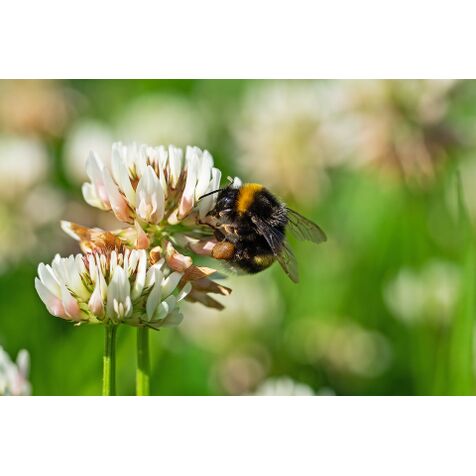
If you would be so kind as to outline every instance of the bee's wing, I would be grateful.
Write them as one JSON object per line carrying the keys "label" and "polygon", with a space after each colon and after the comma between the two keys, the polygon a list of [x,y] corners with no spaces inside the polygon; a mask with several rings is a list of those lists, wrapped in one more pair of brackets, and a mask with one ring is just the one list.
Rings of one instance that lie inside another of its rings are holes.
{"label": "bee's wing", "polygon": [[283,269],[293,282],[298,283],[299,281],[299,277],[297,265],[297,261],[294,254],[290,248],[286,240],[283,241],[282,248],[276,256],[279,263]]}
{"label": "bee's wing", "polygon": [[288,229],[295,234],[298,239],[305,240],[313,242],[317,244],[323,242],[327,240],[326,234],[324,232],[320,227],[297,212],[291,209],[287,208],[288,225]]}
{"label": "bee's wing", "polygon": [[263,220],[253,215],[252,220],[256,226],[258,233],[262,235],[265,238],[277,260],[283,269],[293,282],[297,283],[299,279],[297,267],[297,262],[294,254],[290,248],[284,235],[279,231],[270,226]]}

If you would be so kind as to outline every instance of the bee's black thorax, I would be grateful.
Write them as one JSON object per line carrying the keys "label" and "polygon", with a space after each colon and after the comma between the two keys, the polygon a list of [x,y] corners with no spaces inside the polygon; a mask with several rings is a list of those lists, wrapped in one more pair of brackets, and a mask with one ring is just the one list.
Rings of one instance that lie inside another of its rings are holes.
{"label": "bee's black thorax", "polygon": [[286,208],[266,189],[264,188],[255,194],[254,199],[249,208],[247,213],[251,216],[256,215],[273,227],[277,229],[284,234],[285,228],[287,221]]}
{"label": "bee's black thorax", "polygon": [[286,208],[269,191],[259,184],[245,184],[238,189],[229,187],[218,194],[216,205],[208,215],[216,220],[215,235],[217,239],[230,241],[235,247],[233,258],[229,260],[232,264],[249,273],[256,273],[268,267],[274,262],[275,258],[266,238],[258,232],[254,218],[264,221],[277,232],[277,236],[284,236],[287,219]]}

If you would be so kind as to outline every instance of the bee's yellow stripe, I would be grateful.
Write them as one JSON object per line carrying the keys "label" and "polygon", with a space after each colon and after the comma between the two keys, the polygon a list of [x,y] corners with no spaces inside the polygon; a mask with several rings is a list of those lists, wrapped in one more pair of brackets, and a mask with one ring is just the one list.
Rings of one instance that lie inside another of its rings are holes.
{"label": "bee's yellow stripe", "polygon": [[276,256],[272,255],[255,255],[253,259],[256,265],[266,268],[270,266],[274,261]]}
{"label": "bee's yellow stripe", "polygon": [[243,185],[240,189],[237,201],[237,211],[240,213],[244,213],[248,210],[252,203],[254,199],[255,194],[263,189],[263,185],[256,183],[248,183]]}

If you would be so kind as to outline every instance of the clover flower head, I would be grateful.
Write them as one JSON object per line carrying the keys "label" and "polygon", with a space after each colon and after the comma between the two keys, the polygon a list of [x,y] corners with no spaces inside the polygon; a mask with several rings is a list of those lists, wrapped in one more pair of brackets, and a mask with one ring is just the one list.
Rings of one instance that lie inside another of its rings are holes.
{"label": "clover flower head", "polygon": [[60,224],[64,231],[79,242],[82,254],[65,258],[56,255],[51,265],[39,264],[35,285],[38,293],[51,314],[77,324],[85,323],[124,324],[157,328],[179,324],[183,318],[178,303],[186,298],[193,302],[200,302],[206,306],[220,309],[224,306],[209,294],[229,294],[231,290],[210,278],[217,270],[193,264],[192,255],[210,255],[216,242],[211,229],[206,223],[206,215],[214,206],[215,196],[199,197],[220,187],[221,172],[213,166],[212,155],[195,147],[187,147],[186,152],[171,145],[167,148],[133,144],[128,146],[115,142],[109,166],[105,166],[96,154],[91,153],[86,164],[86,170],[91,182],[83,184],[83,196],[88,203],[103,210],[112,210],[119,220],[126,223],[126,227],[111,231],[88,227],[65,221]]}
{"label": "clover flower head", "polygon": [[[148,264],[153,265],[159,262],[164,263],[170,271],[182,273],[182,283],[190,283],[191,288],[185,299],[191,302],[199,302],[208,307],[221,310],[224,306],[209,294],[229,295],[232,290],[211,279],[212,275],[217,275],[217,271],[212,268],[194,265],[192,257],[181,253],[177,248],[185,249],[199,255],[209,256],[216,242],[213,238],[197,239],[182,233],[171,236],[169,240],[164,239],[160,244],[152,247],[149,251]],[[98,228],[93,229],[63,220],[62,225],[63,230],[69,235],[80,242],[80,248],[85,254],[100,253],[104,250],[121,249],[126,248],[145,249],[151,246],[150,240],[139,226],[107,232]]]}
{"label": "clover flower head", "polygon": [[16,362],[13,362],[4,349],[0,346],[0,395],[5,396],[9,395],[13,396],[30,395],[31,391],[31,386],[28,380],[29,366],[29,353],[25,350],[20,350],[17,356]]}
{"label": "clover flower head", "polygon": [[431,261],[422,268],[418,270],[407,268],[401,269],[398,273],[383,289],[383,297],[388,308],[394,317],[407,324],[414,324],[425,322],[435,325],[449,325],[456,306],[461,282],[461,275],[457,267],[452,263],[441,261]]}
{"label": "clover flower head", "polygon": [[263,382],[256,390],[255,395],[264,396],[312,396],[315,394],[312,388],[305,384],[297,382],[288,377],[282,377],[278,378],[270,378]]}
{"label": "clover flower head", "polygon": [[[221,172],[213,166],[213,159],[210,153],[189,145],[184,153],[183,149],[172,146],[167,147],[161,146],[155,147],[133,144],[128,146],[116,142],[112,147],[111,166],[109,170],[95,152],[91,152],[86,164],[86,171],[91,181],[82,185],[83,196],[88,204],[104,210],[112,210],[119,220],[126,223],[137,221],[145,225],[173,225],[179,223],[190,215],[200,196],[219,187]],[[201,200],[197,207],[198,215],[203,218],[213,206],[215,197],[211,196]]]}
{"label": "clover flower head", "polygon": [[184,274],[170,270],[163,259],[151,264],[146,250],[130,250],[121,246],[64,258],[57,255],[51,265],[39,264],[35,285],[38,293],[51,314],[60,318],[77,323],[122,323],[138,327],[145,326],[156,328],[177,325],[183,319],[177,305],[192,289],[191,283],[180,280]]}

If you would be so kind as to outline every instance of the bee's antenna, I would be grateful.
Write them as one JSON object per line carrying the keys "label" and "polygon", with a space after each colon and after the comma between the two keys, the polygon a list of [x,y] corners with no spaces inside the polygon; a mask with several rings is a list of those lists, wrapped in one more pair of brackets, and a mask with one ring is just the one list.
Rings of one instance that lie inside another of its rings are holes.
{"label": "bee's antenna", "polygon": [[222,189],[218,189],[207,193],[201,196],[200,196],[198,200],[202,200],[201,199],[213,194],[217,193],[224,190],[223,187]]}
{"label": "bee's antenna", "polygon": [[232,177],[228,176],[227,179],[229,183],[228,184],[225,188],[221,188],[207,193],[201,196],[200,196],[198,200],[200,200],[203,198],[208,196],[222,191],[232,186],[234,182],[234,180]]}

